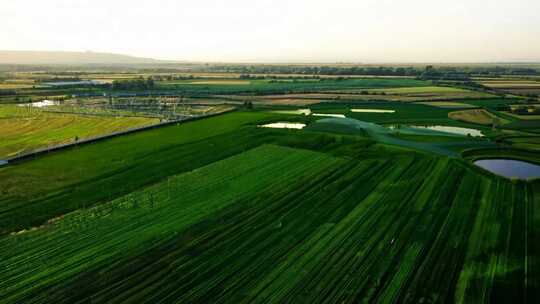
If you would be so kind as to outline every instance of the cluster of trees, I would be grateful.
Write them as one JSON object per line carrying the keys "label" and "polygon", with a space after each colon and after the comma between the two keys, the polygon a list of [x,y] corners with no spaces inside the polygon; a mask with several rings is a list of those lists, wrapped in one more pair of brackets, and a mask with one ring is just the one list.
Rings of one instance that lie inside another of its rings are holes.
{"label": "cluster of trees", "polygon": [[465,81],[469,81],[470,74],[466,73],[455,68],[436,68],[432,65],[428,65],[418,78],[424,80],[444,80]]}
{"label": "cluster of trees", "polygon": [[56,76],[52,78],[41,78],[35,79],[35,82],[39,82],[37,83],[44,82],[74,82],[81,81],[82,79],[78,77],[58,77]]}
{"label": "cluster of trees", "polygon": [[432,66],[425,68],[416,66],[404,67],[399,67],[381,66],[377,67],[361,66],[308,66],[286,65],[217,65],[205,67],[203,70],[211,72],[221,72],[238,73],[246,75],[251,74],[289,74],[312,75],[362,75],[385,76],[410,76],[428,79],[464,80],[474,76],[479,76],[498,77],[502,75],[540,75],[540,71],[533,68],[510,66],[466,66],[460,67],[440,66],[436,68]]}
{"label": "cluster of trees", "polygon": [[126,80],[117,80],[113,81],[111,88],[114,90],[149,90],[154,88],[154,79],[151,77],[146,78],[140,77],[141,78]]}
{"label": "cluster of trees", "polygon": [[181,75],[153,75],[152,78],[156,81],[165,81],[184,80],[191,80],[197,78],[192,75],[183,76]]}
{"label": "cluster of trees", "polygon": [[364,75],[387,76],[419,76],[422,71],[412,67],[362,67],[356,66],[344,67],[322,66],[269,66],[266,65],[262,66],[212,66],[207,69],[213,72],[239,73],[244,75],[255,74],[289,74],[312,75]]}

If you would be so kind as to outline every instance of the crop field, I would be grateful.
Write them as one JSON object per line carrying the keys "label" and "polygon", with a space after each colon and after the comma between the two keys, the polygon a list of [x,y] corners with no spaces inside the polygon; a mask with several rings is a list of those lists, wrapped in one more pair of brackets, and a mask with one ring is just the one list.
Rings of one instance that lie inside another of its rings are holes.
{"label": "crop field", "polygon": [[377,89],[369,90],[369,92],[378,93],[392,94],[408,96],[413,97],[434,97],[450,99],[465,98],[486,98],[494,96],[487,93],[474,91],[458,88],[452,87],[430,86],[425,86],[423,87],[410,87],[382,89]]}
{"label": "crop field", "polygon": [[122,118],[99,116],[47,113],[34,108],[10,106],[0,106],[0,147],[0,159],[10,157],[17,154],[35,150],[46,147],[75,141],[76,138],[83,139],[112,133],[133,128],[155,124],[160,121],[156,119],[128,117]]}
{"label": "crop field", "polygon": [[431,102],[419,102],[416,104],[421,104],[426,105],[443,108],[472,108],[476,106],[460,102],[440,101],[433,101]]}
{"label": "crop field", "polygon": [[275,95],[260,95],[256,96],[236,95],[216,95],[215,98],[225,98],[229,100],[239,101],[248,100],[258,104],[267,105],[281,105],[285,104],[292,105],[302,105],[313,104],[322,102],[359,101],[379,101],[377,100],[391,101],[410,102],[426,100],[433,100],[433,97],[412,97],[400,95],[371,95],[351,93],[338,93],[341,91],[336,91],[333,93],[331,91],[323,93],[289,94]]}
{"label": "crop field", "polygon": [[478,124],[485,125],[501,124],[508,123],[509,121],[501,119],[484,109],[473,109],[471,110],[464,110],[451,112],[448,114],[449,118],[456,120],[461,121],[468,123]]}
{"label": "crop field", "polygon": [[[0,239],[2,272],[1,295],[5,303],[34,302],[73,302],[90,300],[100,302],[151,302],[167,299],[172,302],[280,302],[286,300],[308,302],[323,300],[333,302],[350,302],[360,296],[373,301],[448,301],[483,302],[493,298],[518,300],[531,295],[530,282],[540,274],[528,256],[536,256],[535,235],[536,213],[526,215],[539,204],[538,193],[528,186],[481,175],[453,161],[407,155],[396,159],[368,159],[360,161],[348,161],[318,153],[271,146],[263,146],[185,174],[172,177],[163,182],[96,207],[71,213],[42,227]],[[508,212],[502,216],[496,211],[502,208]]]}
{"label": "crop field", "polygon": [[458,92],[461,93],[465,92],[469,92],[468,90],[460,89],[461,88],[444,87],[428,86],[423,87],[416,87],[398,88],[380,89],[374,90],[370,90],[376,92],[383,92],[393,94],[391,93],[398,94],[413,94],[434,93],[454,93]]}
{"label": "crop field", "polygon": [[17,83],[0,83],[0,90],[3,89],[14,89],[31,88],[36,86],[31,84]]}
{"label": "crop field", "polygon": [[540,94],[540,81],[520,80],[508,80],[498,81],[488,80],[490,81],[479,82],[484,86],[498,90],[514,94],[528,95],[529,94]]}
{"label": "crop field", "polygon": [[[245,124],[271,119],[272,114],[260,113],[233,113],[207,120],[196,121],[115,138],[104,142],[99,142],[71,150],[65,153],[53,153],[39,159],[4,168],[0,167],[0,211],[0,233],[10,230],[24,228],[30,225],[38,224],[51,217],[102,201],[108,197],[131,191],[172,174],[194,169],[198,166],[203,165],[240,152],[247,148],[260,144],[266,138],[255,132],[244,131],[236,132]],[[50,175],[50,172],[60,172],[56,175]],[[202,153],[210,150],[214,153]]]}
{"label": "crop field", "polygon": [[457,100],[455,101],[465,103],[479,107],[496,110],[497,108],[502,107],[509,106],[513,104],[517,101],[521,101],[521,99],[511,98],[488,98],[486,99],[477,99]]}

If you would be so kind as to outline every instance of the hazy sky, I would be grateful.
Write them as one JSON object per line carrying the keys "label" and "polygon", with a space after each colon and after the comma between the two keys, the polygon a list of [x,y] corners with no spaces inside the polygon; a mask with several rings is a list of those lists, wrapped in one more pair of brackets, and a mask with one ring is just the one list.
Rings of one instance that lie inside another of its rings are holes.
{"label": "hazy sky", "polygon": [[514,0],[510,1],[478,0],[247,0],[198,0],[194,1],[168,0],[0,0],[0,50],[52,50],[113,52],[157,58],[204,61],[327,62],[434,62],[457,62],[528,60],[540,60],[540,0]]}

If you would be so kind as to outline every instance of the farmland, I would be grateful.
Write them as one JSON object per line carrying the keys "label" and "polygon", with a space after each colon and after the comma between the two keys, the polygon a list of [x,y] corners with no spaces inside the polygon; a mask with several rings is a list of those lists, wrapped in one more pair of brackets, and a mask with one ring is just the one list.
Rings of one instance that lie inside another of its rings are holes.
{"label": "farmland", "polygon": [[492,125],[495,123],[504,123],[509,121],[499,120],[496,116],[484,109],[479,110],[467,110],[455,111],[448,114],[450,118],[460,121],[477,124],[486,125]]}
{"label": "farmland", "polygon": [[[79,211],[54,221],[46,227],[2,238],[2,266],[25,264],[2,273],[3,297],[6,301],[73,302],[95,294],[92,300],[151,302],[166,296],[180,302],[219,301],[258,301],[279,302],[285,298],[315,302],[321,293],[328,293],[331,301],[351,301],[359,295],[373,300],[414,301],[424,298],[434,301],[454,298],[458,301],[482,302],[492,297],[519,299],[528,296],[525,273],[534,278],[539,274],[525,258],[534,247],[526,244],[534,239],[534,231],[526,225],[526,210],[538,204],[538,193],[526,190],[528,186],[481,176],[453,161],[405,156],[394,160],[378,159],[349,162],[316,153],[269,146],[264,146],[189,173],[171,177],[167,181],[91,209]],[[493,214],[495,201],[514,216],[501,218]],[[490,254],[502,256],[501,261],[481,257],[486,248],[496,248]],[[510,242],[502,241],[524,229],[529,232]],[[69,252],[78,258],[65,263],[62,252]],[[329,269],[355,269],[343,276]],[[31,274],[38,284],[23,280]],[[202,271],[196,266],[202,263],[210,266]],[[104,272],[108,274],[95,281],[96,275]],[[42,246],[52,245],[55,250],[45,250]],[[478,294],[478,285],[488,291]],[[430,172],[428,176],[419,176],[418,172]],[[197,183],[203,176],[206,183]]]}
{"label": "farmland", "polygon": [[0,159],[11,157],[17,154],[61,144],[112,133],[132,128],[146,126],[158,123],[157,119],[134,117],[126,117],[122,118],[101,116],[96,116],[48,113],[35,108],[8,106],[0,106],[0,128],[2,131],[0,134]]}
{"label": "farmland", "polygon": [[[78,83],[65,86],[9,88],[1,92],[0,104],[0,160],[24,152],[141,126],[168,122],[158,127],[36,154],[0,165],[0,303],[345,303],[368,302],[395,303],[443,303],[536,302],[540,294],[540,176],[527,180],[501,176],[473,164],[476,160],[511,159],[540,165],[540,120],[513,115],[512,107],[535,107],[529,97],[504,93],[477,83],[449,81],[443,83],[414,77],[384,77],[222,72],[208,66],[192,73],[141,70],[119,71],[7,72],[3,83],[17,84],[101,80],[99,84]],[[296,130],[264,127],[296,125]]]}

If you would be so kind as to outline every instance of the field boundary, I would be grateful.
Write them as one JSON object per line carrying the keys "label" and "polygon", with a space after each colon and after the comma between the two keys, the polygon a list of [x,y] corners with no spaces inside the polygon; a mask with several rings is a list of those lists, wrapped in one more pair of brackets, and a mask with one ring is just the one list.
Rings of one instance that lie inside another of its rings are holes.
{"label": "field boundary", "polygon": [[12,157],[5,159],[0,159],[0,167],[4,167],[11,164],[21,162],[54,152],[65,150],[75,147],[89,144],[121,136],[140,132],[159,128],[181,123],[190,122],[211,117],[217,116],[236,111],[234,107],[233,109],[222,111],[222,112],[184,118],[160,123],[147,126],[133,128],[104,135],[83,139],[76,142],[67,143],[45,148],[43,148],[28,152]]}

